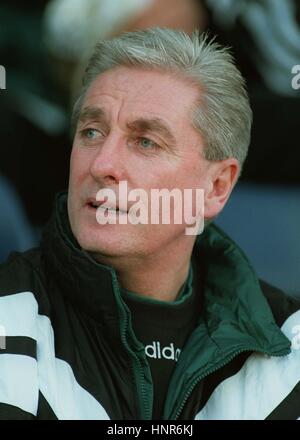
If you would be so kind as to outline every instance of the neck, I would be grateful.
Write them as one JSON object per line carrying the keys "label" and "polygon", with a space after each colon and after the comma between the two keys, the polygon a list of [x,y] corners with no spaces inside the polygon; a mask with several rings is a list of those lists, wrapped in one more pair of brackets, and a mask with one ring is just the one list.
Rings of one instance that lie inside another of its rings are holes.
{"label": "neck", "polygon": [[148,268],[146,271],[144,266],[142,269],[137,268],[131,271],[126,271],[118,270],[118,277],[122,286],[128,290],[138,294],[142,296],[162,301],[169,301],[167,302],[175,301],[179,293],[182,286],[187,279],[189,268],[189,260],[182,263],[175,268],[171,266],[162,268],[162,266]]}
{"label": "neck", "polygon": [[167,302],[175,301],[182,287],[188,276],[189,268],[193,246],[189,246],[186,250],[177,251],[170,252],[166,250],[162,252],[159,256],[157,254],[144,257],[134,257],[115,260],[104,258],[98,255],[95,257],[99,262],[113,266],[116,269],[119,281],[122,287],[141,296]]}

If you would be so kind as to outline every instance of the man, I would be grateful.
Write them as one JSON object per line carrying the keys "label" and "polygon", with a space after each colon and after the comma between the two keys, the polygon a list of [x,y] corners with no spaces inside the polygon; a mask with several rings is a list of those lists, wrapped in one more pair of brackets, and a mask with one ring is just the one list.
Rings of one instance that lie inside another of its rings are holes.
{"label": "man", "polygon": [[[191,38],[181,32],[158,28],[124,35],[115,39],[99,43],[86,71],[83,88],[75,106],[73,115],[74,139],[71,161],[69,192],[58,196],[54,215],[44,234],[41,246],[22,255],[14,254],[0,270],[0,322],[3,335],[0,359],[0,409],[2,418],[79,419],[229,419],[299,418],[300,406],[297,400],[300,358],[298,347],[299,314],[297,304],[257,278],[242,251],[220,230],[210,222],[223,208],[238,178],[249,145],[251,121],[251,112],[243,80],[228,51],[196,34]],[[152,214],[144,209],[156,190],[177,191],[171,206],[177,214],[176,196],[192,190],[192,208],[182,221],[163,222],[163,210],[157,222],[151,222]],[[203,212],[206,226],[202,234],[187,232],[194,222],[200,229]],[[203,206],[196,205],[202,193]]]}

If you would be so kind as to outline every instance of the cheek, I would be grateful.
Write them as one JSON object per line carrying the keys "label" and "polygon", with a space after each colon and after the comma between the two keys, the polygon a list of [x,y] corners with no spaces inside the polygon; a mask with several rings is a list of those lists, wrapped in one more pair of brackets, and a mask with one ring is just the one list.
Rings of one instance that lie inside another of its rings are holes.
{"label": "cheek", "polygon": [[171,189],[180,186],[180,180],[182,172],[182,168],[180,164],[177,160],[161,160],[157,159],[150,162],[142,163],[132,162],[133,164],[130,175],[135,179],[135,183],[139,182],[141,188],[150,189],[164,189],[162,188]]}
{"label": "cheek", "polygon": [[206,186],[207,174],[206,164],[202,163],[199,159],[199,158],[198,154],[197,156],[190,159],[186,166],[184,170],[184,174],[182,174],[184,177],[190,189],[191,188],[198,188],[205,189]]}
{"label": "cheek", "polygon": [[160,175],[160,178],[154,177],[153,181],[159,182],[158,188],[176,189],[176,188],[181,190],[186,189],[194,189],[199,187],[203,183],[201,177],[198,170],[194,168],[190,167],[187,169],[179,168],[174,172],[173,170],[169,172],[165,172]]}
{"label": "cheek", "polygon": [[79,150],[75,148],[74,147],[71,154],[70,163],[70,169],[69,186],[76,186],[83,182],[88,174],[89,174],[90,165],[88,160],[87,155],[81,154],[83,153]]}

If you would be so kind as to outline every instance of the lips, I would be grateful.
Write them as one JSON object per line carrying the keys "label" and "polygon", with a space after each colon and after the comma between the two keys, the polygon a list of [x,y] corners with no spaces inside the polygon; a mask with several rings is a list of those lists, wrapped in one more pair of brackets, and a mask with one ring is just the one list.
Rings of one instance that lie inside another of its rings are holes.
{"label": "lips", "polygon": [[[114,212],[119,212],[123,214],[127,214],[127,211],[123,210],[120,210],[118,204],[114,205],[112,205],[106,202],[101,201],[97,201],[97,200],[93,198],[89,198],[86,203],[86,205],[90,208],[95,209],[95,210],[99,208],[105,210],[113,211]],[[103,208],[102,206],[103,204]]]}

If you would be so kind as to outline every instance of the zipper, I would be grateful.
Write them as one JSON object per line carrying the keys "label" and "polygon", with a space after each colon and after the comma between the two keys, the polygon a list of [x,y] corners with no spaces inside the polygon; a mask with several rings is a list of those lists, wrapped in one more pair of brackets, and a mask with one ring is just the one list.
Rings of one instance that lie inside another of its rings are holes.
{"label": "zipper", "polygon": [[[147,401],[148,401],[144,384],[144,379],[143,368],[140,360],[131,348],[127,342],[126,334],[128,329],[128,313],[124,307],[121,307],[123,315],[124,321],[124,325],[121,332],[121,339],[124,345],[131,356],[133,360],[131,367],[134,380],[137,387],[137,394],[141,394],[142,399],[141,414],[141,420],[151,420],[152,416],[152,411],[149,406]],[[138,374],[138,381],[136,381],[135,367],[135,363],[137,364]]]}
{"label": "zipper", "polygon": [[209,375],[222,368],[232,361],[233,359],[241,353],[247,351],[256,352],[264,354],[271,356],[282,356],[289,353],[289,350],[285,353],[277,354],[270,354],[270,352],[265,351],[260,348],[251,348],[247,348],[241,349],[237,351],[226,357],[226,359],[221,362],[215,367],[213,367],[205,372],[201,375],[196,378],[189,387],[185,395],[185,396],[175,414],[175,418],[171,417],[168,419],[177,420],[184,407],[186,403],[193,391],[196,385],[202,380]]}

